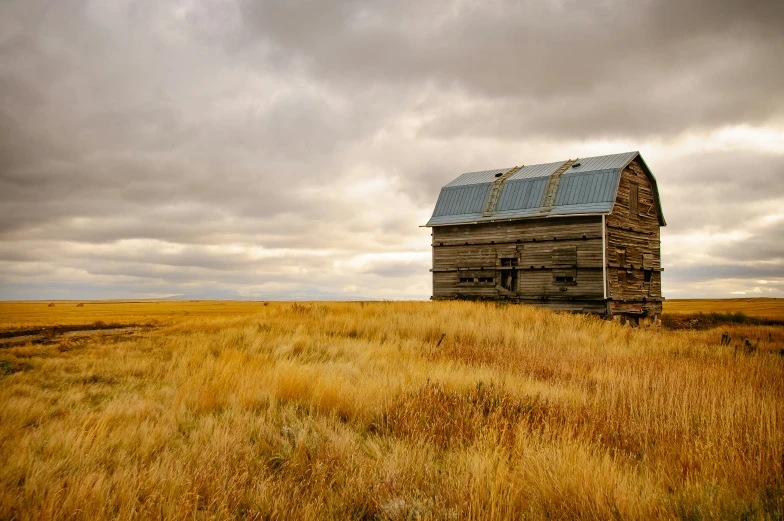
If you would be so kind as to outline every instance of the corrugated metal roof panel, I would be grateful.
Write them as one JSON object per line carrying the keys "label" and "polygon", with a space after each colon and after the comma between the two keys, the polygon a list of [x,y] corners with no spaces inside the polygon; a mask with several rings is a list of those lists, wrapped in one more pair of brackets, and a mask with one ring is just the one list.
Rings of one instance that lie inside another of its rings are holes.
{"label": "corrugated metal roof panel", "polygon": [[444,186],[446,187],[451,187],[492,182],[496,179],[495,174],[502,173],[509,171],[511,167],[507,168],[473,172],[463,174],[456,179]]}
{"label": "corrugated metal roof panel", "polygon": [[491,185],[487,183],[443,188],[440,194],[434,210],[433,217],[440,217],[448,215],[460,215],[474,213],[481,213]]}
{"label": "corrugated metal roof panel", "polygon": [[558,162],[535,165],[526,165],[519,171],[509,177],[507,181],[511,181],[523,179],[527,179],[539,177],[546,177],[553,173],[556,169],[562,165],[566,161],[560,161]]}
{"label": "corrugated metal roof panel", "polygon": [[530,217],[546,217],[546,215],[542,215],[540,211],[540,206],[536,205],[535,207],[525,208],[506,211],[500,211],[495,213],[490,217],[486,218],[489,220],[498,219],[514,219]]}
{"label": "corrugated metal roof panel", "polygon": [[432,226],[450,224],[477,222],[483,219],[481,213],[474,213],[476,214],[449,215],[438,217],[432,217],[428,222],[426,226]]}
{"label": "corrugated metal roof panel", "polygon": [[592,157],[579,159],[580,166],[568,168],[567,172],[572,173],[611,169],[621,169],[628,164],[631,160],[635,158],[638,152],[635,151],[626,153]]}
{"label": "corrugated metal roof panel", "polygon": [[505,182],[496,208],[496,212],[525,209],[539,207],[542,199],[547,181],[547,177],[538,177],[540,178],[527,179]]}
{"label": "corrugated metal roof panel", "polygon": [[549,213],[549,215],[567,215],[590,214],[605,214],[611,212],[614,202],[596,202],[598,203],[581,204],[557,206],[552,209]]}
{"label": "corrugated metal roof panel", "polygon": [[613,202],[620,174],[620,169],[611,169],[592,172],[573,173],[565,174],[561,177],[555,201],[555,206],[596,203],[601,202]]}

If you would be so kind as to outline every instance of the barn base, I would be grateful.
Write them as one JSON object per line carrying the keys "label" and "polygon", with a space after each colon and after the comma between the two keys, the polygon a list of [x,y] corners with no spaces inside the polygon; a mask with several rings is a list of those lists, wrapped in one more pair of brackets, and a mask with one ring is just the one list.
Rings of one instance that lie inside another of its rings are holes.
{"label": "barn base", "polygon": [[479,301],[531,305],[561,312],[595,314],[623,325],[646,327],[661,327],[662,300],[656,300],[636,302],[586,299],[582,300],[572,299],[527,299],[511,296],[497,297],[444,296],[430,298],[434,301],[456,300]]}
{"label": "barn base", "polygon": [[618,314],[620,315],[612,315],[612,320],[622,325],[629,325],[635,327],[646,327],[657,328],[661,327],[661,320],[660,315],[641,316],[627,315]]}
{"label": "barn base", "polygon": [[621,324],[644,327],[653,327],[657,328],[661,326],[661,317],[663,306],[662,304],[663,298],[653,299],[655,300],[633,301],[607,301],[607,316]]}
{"label": "barn base", "polygon": [[549,309],[554,311],[605,315],[607,311],[607,303],[603,300],[586,299],[582,300],[572,299],[568,300],[564,299],[526,299],[513,296],[495,297],[452,296],[450,297],[430,297],[433,301],[454,300],[477,301],[517,304],[525,304]]}

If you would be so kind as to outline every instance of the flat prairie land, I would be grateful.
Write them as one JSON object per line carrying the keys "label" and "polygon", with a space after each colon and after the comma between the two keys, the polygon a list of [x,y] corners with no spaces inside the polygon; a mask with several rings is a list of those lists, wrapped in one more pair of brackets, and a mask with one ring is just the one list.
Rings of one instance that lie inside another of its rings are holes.
{"label": "flat prairie land", "polygon": [[184,318],[234,318],[255,314],[263,307],[263,302],[235,301],[177,301],[155,300],[127,301],[92,301],[0,302],[0,329],[90,325],[96,322],[131,324],[172,324]]}
{"label": "flat prairie land", "polygon": [[[707,519],[782,519],[784,505],[784,327],[743,323],[701,330],[634,329],[588,316],[560,314],[524,306],[458,302],[294,303],[190,302],[62,303],[0,303],[0,459],[0,519]],[[733,339],[729,346],[719,342],[725,330]]]}
{"label": "flat prairie land", "polygon": [[735,299],[667,299],[664,304],[664,313],[675,314],[716,313],[741,313],[751,316],[762,318],[784,320],[784,299],[778,298],[761,298],[747,299],[739,298]]}

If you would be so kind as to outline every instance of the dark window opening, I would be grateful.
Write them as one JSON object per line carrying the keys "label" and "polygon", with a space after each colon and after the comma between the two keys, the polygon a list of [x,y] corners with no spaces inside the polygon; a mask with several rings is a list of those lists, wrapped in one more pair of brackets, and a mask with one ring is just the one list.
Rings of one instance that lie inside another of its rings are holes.
{"label": "dark window opening", "polygon": [[517,266],[518,262],[518,258],[502,258],[500,259],[501,263],[501,267],[510,267]]}
{"label": "dark window opening", "polygon": [[481,283],[491,283],[493,282],[493,278],[491,277],[481,277],[476,280]]}
{"label": "dark window opening", "polygon": [[555,282],[560,283],[574,283],[575,281],[575,277],[571,276],[556,276],[555,278]]}
{"label": "dark window opening", "polygon": [[652,279],[652,270],[644,270],[644,280],[646,283],[650,283]]}
{"label": "dark window opening", "polygon": [[513,270],[502,273],[501,277],[502,283],[502,287],[508,291],[513,292],[517,292],[518,280],[518,273],[516,270]]}
{"label": "dark window opening", "polygon": [[474,278],[464,277],[460,277],[459,280],[460,283],[469,283],[474,282]]}

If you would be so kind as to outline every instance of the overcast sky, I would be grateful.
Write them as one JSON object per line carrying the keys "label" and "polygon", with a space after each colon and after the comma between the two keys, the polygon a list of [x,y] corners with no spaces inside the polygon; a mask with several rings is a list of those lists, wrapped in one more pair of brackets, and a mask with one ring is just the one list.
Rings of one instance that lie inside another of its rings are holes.
{"label": "overcast sky", "polygon": [[683,0],[603,1],[313,1],[3,0],[0,4],[0,299],[154,298],[175,295],[230,297],[429,298],[431,289],[429,229],[420,227],[430,216],[441,186],[463,172],[639,150],[658,179],[667,226],[662,231],[665,297],[784,296],[784,2]]}

